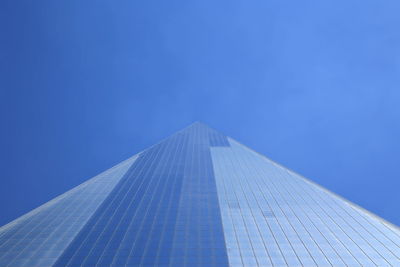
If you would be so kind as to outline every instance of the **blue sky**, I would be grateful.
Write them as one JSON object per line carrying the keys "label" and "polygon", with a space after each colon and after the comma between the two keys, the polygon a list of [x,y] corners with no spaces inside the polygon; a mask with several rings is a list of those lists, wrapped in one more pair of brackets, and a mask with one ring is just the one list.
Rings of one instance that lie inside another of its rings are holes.
{"label": "blue sky", "polygon": [[400,30],[400,1],[345,0],[327,1],[296,0],[162,1],[103,0],[91,1],[30,1],[6,0],[0,2],[0,146],[1,181],[0,192],[0,226],[10,221],[195,121],[202,121],[288,167],[392,222],[400,226],[399,162],[400,156]]}

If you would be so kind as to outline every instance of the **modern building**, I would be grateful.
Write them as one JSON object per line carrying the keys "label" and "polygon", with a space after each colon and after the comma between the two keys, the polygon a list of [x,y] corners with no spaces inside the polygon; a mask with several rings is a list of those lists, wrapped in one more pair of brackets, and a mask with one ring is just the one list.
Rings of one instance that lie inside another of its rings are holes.
{"label": "modern building", "polygon": [[399,228],[321,187],[222,134],[200,123],[196,123],[145,150],[10,223],[0,228],[0,266],[19,267],[74,266],[190,266],[377,266],[400,266],[400,233]]}

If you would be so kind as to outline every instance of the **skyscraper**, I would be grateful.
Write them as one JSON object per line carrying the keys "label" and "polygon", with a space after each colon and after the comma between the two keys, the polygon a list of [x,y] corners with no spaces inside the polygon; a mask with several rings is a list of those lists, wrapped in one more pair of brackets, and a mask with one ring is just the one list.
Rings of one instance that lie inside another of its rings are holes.
{"label": "skyscraper", "polygon": [[231,139],[200,123],[196,123],[91,179],[12,222],[0,228],[0,266],[28,267],[41,266],[223,266],[400,266],[400,232],[397,227],[334,194]]}

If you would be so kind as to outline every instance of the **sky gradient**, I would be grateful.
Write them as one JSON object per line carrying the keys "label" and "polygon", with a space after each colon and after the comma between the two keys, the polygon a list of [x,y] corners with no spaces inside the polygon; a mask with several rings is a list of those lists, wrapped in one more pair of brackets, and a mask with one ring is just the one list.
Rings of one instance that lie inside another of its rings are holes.
{"label": "sky gradient", "polygon": [[400,226],[400,178],[398,173],[400,154],[400,30],[400,1],[310,1],[257,0],[253,1],[175,1],[103,1],[33,1],[6,0],[0,2],[0,148],[0,225],[5,224],[195,121],[201,121],[336,193]]}

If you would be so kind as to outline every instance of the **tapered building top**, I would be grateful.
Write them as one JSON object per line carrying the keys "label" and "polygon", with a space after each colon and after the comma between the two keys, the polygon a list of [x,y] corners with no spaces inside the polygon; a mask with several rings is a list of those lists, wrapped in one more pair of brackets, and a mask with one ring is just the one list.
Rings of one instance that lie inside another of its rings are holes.
{"label": "tapered building top", "polygon": [[398,228],[289,170],[201,123],[195,123],[185,129],[93,178],[10,223],[0,228],[0,266],[26,267],[67,266],[219,266],[400,266],[400,232]]}

